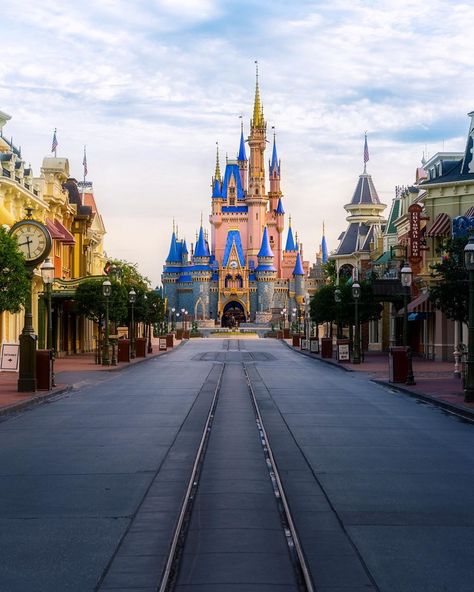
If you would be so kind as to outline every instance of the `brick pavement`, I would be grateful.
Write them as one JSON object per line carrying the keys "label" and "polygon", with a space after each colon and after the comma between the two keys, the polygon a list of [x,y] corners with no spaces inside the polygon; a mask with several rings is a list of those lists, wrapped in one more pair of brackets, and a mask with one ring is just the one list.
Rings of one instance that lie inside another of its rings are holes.
{"label": "brick pavement", "polygon": [[[388,352],[365,352],[365,359],[360,365],[344,362],[339,363],[335,358],[335,352],[333,352],[334,357],[330,359],[322,359],[320,355],[307,352],[300,352],[348,371],[352,371],[366,373],[369,378],[377,382],[406,393],[432,402],[453,411],[459,411],[460,413],[474,416],[474,403],[465,403],[461,379],[454,376],[454,363],[428,360],[416,357],[413,358],[413,369],[416,385],[406,385],[402,383],[389,383],[389,369]],[[288,346],[292,347],[290,340],[285,340]]]}

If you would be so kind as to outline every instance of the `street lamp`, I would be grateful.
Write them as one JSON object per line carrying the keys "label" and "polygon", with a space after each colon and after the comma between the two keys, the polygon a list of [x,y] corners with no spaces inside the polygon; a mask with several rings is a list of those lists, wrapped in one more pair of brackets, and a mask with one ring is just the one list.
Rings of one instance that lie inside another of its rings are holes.
{"label": "street lamp", "polygon": [[294,307],[292,310],[292,320],[293,330],[295,327],[296,323],[295,319],[296,319],[297,308]]}
{"label": "street lamp", "polygon": [[334,291],[334,298],[336,305],[336,316],[337,338],[341,338],[341,329],[339,317],[339,304],[341,303],[342,299],[342,295],[339,286],[336,286],[335,290]]}
{"label": "street lamp", "polygon": [[355,332],[353,354],[353,364],[361,364],[360,347],[360,335],[359,314],[359,310],[358,306],[361,295],[361,288],[358,282],[354,282],[352,286],[352,295],[354,300],[355,320]]}
{"label": "street lamp", "polygon": [[184,324],[185,310],[183,307],[181,310],[181,317],[182,319],[181,324],[181,328],[184,332]]}
{"label": "street lamp", "polygon": [[464,260],[466,269],[468,272],[469,298],[468,315],[468,344],[467,367],[467,371],[465,375],[465,380],[464,389],[466,402],[470,402],[474,401],[474,233],[471,232],[469,240],[464,249]]}
{"label": "street lamp", "polygon": [[175,310],[177,310],[173,307],[171,310],[172,315],[171,330],[173,333],[175,329]]}
{"label": "street lamp", "polygon": [[285,320],[286,316],[285,316],[287,311],[286,308],[283,308],[281,312],[282,319],[283,320],[279,322],[283,325],[282,326],[281,329],[284,330],[285,326]]}
{"label": "street lamp", "polygon": [[408,299],[410,294],[410,290],[412,282],[412,270],[409,265],[405,264],[400,271],[401,281],[404,291],[403,295],[404,299],[404,309],[403,332],[403,345],[405,346],[407,353],[407,376],[406,385],[412,385],[416,384],[413,376],[412,355],[411,347],[408,346]]}
{"label": "street lamp", "polygon": [[129,302],[131,305],[131,337],[130,341],[131,349],[131,354],[130,356],[133,360],[135,357],[135,334],[134,311],[134,307],[136,300],[136,293],[133,286],[129,292]]}
{"label": "street lamp", "polygon": [[49,351],[50,349],[51,361],[51,382],[53,387],[55,386],[54,363],[53,338],[52,329],[52,302],[51,300],[52,284],[54,280],[55,269],[50,259],[51,258],[46,258],[41,267],[40,270],[46,293],[47,309],[47,342],[46,346]]}
{"label": "street lamp", "polygon": [[107,278],[102,284],[102,292],[105,299],[106,310],[105,317],[105,329],[102,361],[102,365],[106,366],[110,365],[109,352],[109,299],[111,295],[112,290],[112,286],[111,282]]}

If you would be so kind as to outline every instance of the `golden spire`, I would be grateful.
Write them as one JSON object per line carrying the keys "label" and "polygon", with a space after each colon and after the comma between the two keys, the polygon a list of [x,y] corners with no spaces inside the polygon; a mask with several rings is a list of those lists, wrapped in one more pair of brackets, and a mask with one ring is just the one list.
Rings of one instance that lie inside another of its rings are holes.
{"label": "golden spire", "polygon": [[255,61],[256,67],[256,85],[254,105],[253,114],[252,126],[257,128],[262,127],[264,123],[263,112],[263,107],[261,104],[259,88],[258,73],[258,63],[259,62]]}
{"label": "golden spire", "polygon": [[219,150],[218,141],[216,141],[216,165],[214,178],[221,182],[221,176],[219,158]]}

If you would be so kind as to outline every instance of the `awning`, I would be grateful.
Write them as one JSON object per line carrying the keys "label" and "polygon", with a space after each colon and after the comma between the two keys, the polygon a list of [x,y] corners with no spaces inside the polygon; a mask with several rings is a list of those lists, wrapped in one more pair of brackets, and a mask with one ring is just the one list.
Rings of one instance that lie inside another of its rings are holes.
{"label": "awning", "polygon": [[429,293],[427,292],[421,294],[409,303],[407,308],[409,313],[430,313],[433,311],[431,302],[429,299]]}
{"label": "awning", "polygon": [[450,235],[451,229],[451,218],[445,213],[440,213],[436,218],[431,227],[426,234],[430,237],[445,237]]}
{"label": "awning", "polygon": [[385,264],[391,261],[391,255],[390,251],[385,251],[382,255],[375,260],[373,261],[373,265],[380,265]]}
{"label": "awning", "polygon": [[469,208],[464,215],[466,217],[474,217],[474,206],[473,206]]}
{"label": "awning", "polygon": [[52,221],[50,219],[46,219],[46,225],[53,239],[58,240],[66,244],[75,244],[75,240],[73,236],[60,222],[56,220]]}

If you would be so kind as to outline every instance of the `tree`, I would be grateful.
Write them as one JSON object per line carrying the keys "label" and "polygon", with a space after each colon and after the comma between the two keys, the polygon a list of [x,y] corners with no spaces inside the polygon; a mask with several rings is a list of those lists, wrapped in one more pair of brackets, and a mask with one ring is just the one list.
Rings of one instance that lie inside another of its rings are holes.
{"label": "tree", "polygon": [[130,289],[134,286],[135,290],[140,287],[143,292],[149,290],[150,284],[150,280],[138,271],[138,265],[124,260],[116,259],[111,259],[107,265],[107,272],[110,277],[120,281]]}
{"label": "tree", "polygon": [[464,248],[467,243],[467,238],[447,239],[437,250],[437,254],[442,255],[442,260],[431,267],[431,276],[436,282],[429,288],[429,298],[434,303],[435,307],[443,312],[447,318],[459,321],[466,323],[468,316],[468,291],[467,287],[468,273],[464,264]]}
{"label": "tree", "polygon": [[13,313],[17,313],[25,303],[30,291],[30,281],[29,274],[25,265],[24,259],[19,250],[15,239],[9,235],[5,228],[0,227],[0,313],[7,311]]}
{"label": "tree", "polygon": [[[104,280],[95,278],[88,279],[80,283],[76,291],[75,298],[78,313],[83,315],[101,325],[105,316],[106,306],[106,300],[103,294],[102,282],[106,279],[104,276]],[[127,293],[125,287],[113,279],[111,294],[109,298],[109,318],[112,322],[121,323],[127,315]]]}

